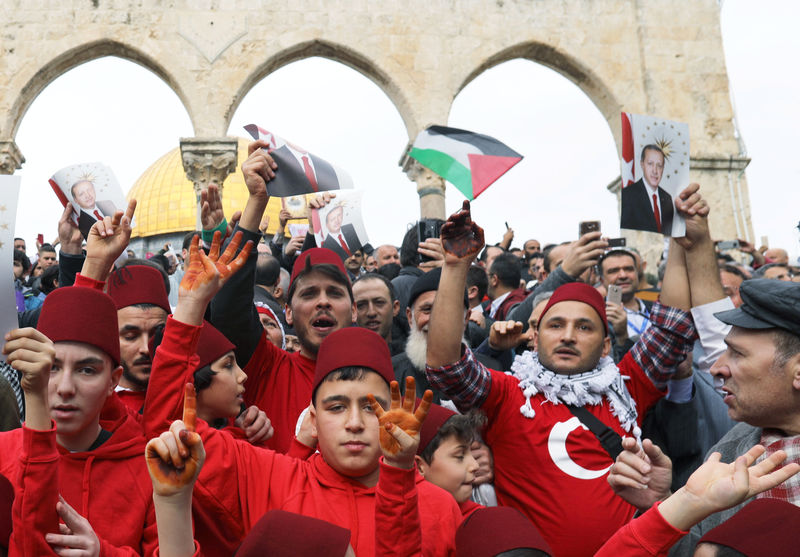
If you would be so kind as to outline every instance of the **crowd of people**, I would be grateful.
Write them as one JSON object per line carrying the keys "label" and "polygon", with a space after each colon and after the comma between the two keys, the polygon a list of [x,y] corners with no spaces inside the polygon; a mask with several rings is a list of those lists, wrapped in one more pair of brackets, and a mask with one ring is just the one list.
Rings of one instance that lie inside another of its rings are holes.
{"label": "crowd of people", "polygon": [[[598,230],[555,244],[528,239],[515,248],[513,229],[489,246],[467,203],[446,221],[433,223],[441,234],[421,240],[414,225],[393,245],[336,250],[316,245],[313,233],[286,238],[290,214],[281,211],[277,234],[266,237],[267,183],[281,171],[261,141],[254,141],[241,168],[250,194],[243,212],[226,216],[215,184],[202,193],[201,230],[187,234],[180,253],[167,248],[147,260],[127,251],[136,203],[93,224],[85,240],[67,208],[59,222],[59,249],[40,243],[32,266],[23,239],[15,240],[14,269],[20,327],[5,335],[0,380],[0,552],[11,555],[314,556],[517,556],[798,555],[793,534],[800,525],[800,306],[800,274],[783,249],[759,249],[740,239],[737,250],[720,252],[708,227],[709,206],[694,183],[676,196],[674,211],[686,219],[686,237],[671,239],[656,273],[649,273],[635,246],[612,247]],[[310,208],[322,208],[336,199],[333,191],[311,199]]]}

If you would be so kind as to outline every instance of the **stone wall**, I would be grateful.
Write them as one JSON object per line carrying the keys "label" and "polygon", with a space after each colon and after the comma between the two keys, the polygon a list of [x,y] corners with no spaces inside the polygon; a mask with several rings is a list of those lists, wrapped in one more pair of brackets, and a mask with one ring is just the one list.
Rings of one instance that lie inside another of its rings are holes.
{"label": "stone wall", "polygon": [[[14,136],[25,111],[45,86],[68,69],[92,59],[111,54],[134,61],[155,72],[174,90],[187,109],[197,138],[212,139],[223,137],[240,100],[259,80],[283,65],[309,56],[322,56],[342,62],[372,79],[392,99],[412,139],[426,125],[446,122],[453,99],[461,89],[484,70],[515,57],[530,59],[559,71],[583,90],[603,113],[618,144],[620,139],[620,110],[658,115],[690,123],[694,181],[700,181],[713,207],[712,225],[716,236],[727,238],[752,233],[747,186],[742,171],[748,160],[742,159],[735,134],[720,28],[718,1],[704,0],[677,4],[660,0],[411,0],[404,2],[380,0],[62,0],[21,0],[7,2],[0,40],[0,144],[0,170],[14,171],[24,156],[15,149]],[[444,209],[440,199],[432,199],[429,215]]]}

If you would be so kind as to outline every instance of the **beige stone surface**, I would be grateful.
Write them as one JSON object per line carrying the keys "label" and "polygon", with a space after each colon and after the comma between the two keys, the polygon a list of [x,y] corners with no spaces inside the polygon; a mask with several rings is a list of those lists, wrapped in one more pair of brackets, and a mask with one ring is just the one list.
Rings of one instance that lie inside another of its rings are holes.
{"label": "beige stone surface", "polygon": [[[620,111],[655,114],[690,123],[693,156],[722,162],[738,157],[720,28],[719,2],[710,0],[677,3],[660,0],[411,0],[404,2],[379,0],[6,0],[0,42],[0,142],[12,142],[22,117],[36,96],[55,78],[79,64],[109,54],[140,63],[161,77],[176,93],[187,109],[197,137],[222,138],[240,100],[260,79],[284,65],[309,56],[323,56],[342,62],[372,79],[396,105],[411,139],[428,124],[446,122],[455,94],[484,70],[513,58],[524,57],[558,70],[584,91],[604,115],[617,142],[620,138]],[[718,237],[731,238],[743,227],[751,232],[747,185],[741,170],[720,166],[692,173],[714,204],[713,226]]]}

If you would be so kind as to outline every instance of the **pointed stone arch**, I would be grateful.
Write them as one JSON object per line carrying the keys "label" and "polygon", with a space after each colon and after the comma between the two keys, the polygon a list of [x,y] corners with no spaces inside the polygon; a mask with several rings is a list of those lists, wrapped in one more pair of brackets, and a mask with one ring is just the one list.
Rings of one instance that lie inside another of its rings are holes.
{"label": "pointed stone arch", "polygon": [[177,95],[189,115],[190,119],[194,122],[188,99],[178,82],[166,68],[152,57],[129,45],[115,40],[103,39],[79,45],[64,52],[46,62],[39,67],[20,90],[6,116],[3,128],[8,136],[14,137],[25,114],[36,98],[46,87],[63,74],[80,65],[104,57],[111,56],[134,62],[155,74]]}
{"label": "pointed stone arch", "polygon": [[258,83],[267,76],[282,67],[297,61],[313,57],[320,57],[341,63],[365,76],[378,86],[390,100],[400,115],[409,133],[416,128],[414,113],[406,96],[397,83],[374,61],[365,55],[347,46],[323,40],[312,40],[293,45],[276,53],[254,68],[237,89],[224,115],[225,127],[229,126],[235,112],[245,95]]}
{"label": "pointed stone arch", "polygon": [[526,59],[547,67],[557,72],[571,81],[584,92],[605,118],[616,141],[619,142],[619,126],[614,124],[618,123],[621,105],[610,88],[597,73],[579,59],[568,52],[552,45],[534,41],[527,41],[503,49],[486,58],[463,79],[455,92],[454,97],[471,82],[485,71],[505,62],[515,59]]}

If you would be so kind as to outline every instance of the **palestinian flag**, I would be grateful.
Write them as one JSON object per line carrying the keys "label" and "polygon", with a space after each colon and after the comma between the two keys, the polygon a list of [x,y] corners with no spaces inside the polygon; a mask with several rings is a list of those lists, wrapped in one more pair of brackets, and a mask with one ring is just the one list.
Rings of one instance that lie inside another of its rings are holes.
{"label": "palestinian flag", "polygon": [[435,125],[429,127],[418,135],[408,155],[455,186],[470,200],[474,199],[524,157],[494,138],[464,130]]}

